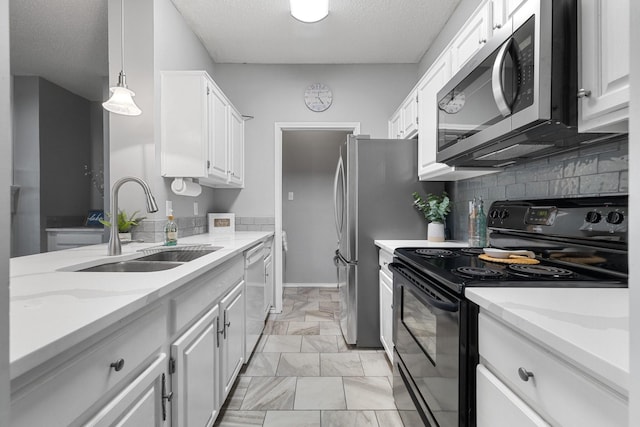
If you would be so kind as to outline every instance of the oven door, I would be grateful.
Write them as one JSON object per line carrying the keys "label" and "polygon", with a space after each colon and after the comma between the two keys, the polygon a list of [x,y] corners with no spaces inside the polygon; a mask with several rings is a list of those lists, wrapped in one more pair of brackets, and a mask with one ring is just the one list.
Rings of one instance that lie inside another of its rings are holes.
{"label": "oven door", "polygon": [[[440,290],[425,278],[416,274],[404,265],[395,262],[390,265],[393,272],[394,294],[394,381],[394,395],[399,411],[417,411],[425,424],[435,427],[457,427],[466,424],[459,421],[467,416],[460,417],[460,370],[461,366],[460,341],[461,334],[460,327],[461,300]],[[415,423],[415,419],[407,422]],[[407,399],[408,394],[412,400]]]}

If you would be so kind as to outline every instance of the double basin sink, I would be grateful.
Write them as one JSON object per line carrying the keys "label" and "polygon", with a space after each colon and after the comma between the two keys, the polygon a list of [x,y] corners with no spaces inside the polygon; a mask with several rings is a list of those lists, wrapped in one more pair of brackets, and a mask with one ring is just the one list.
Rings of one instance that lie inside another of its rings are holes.
{"label": "double basin sink", "polygon": [[171,269],[221,249],[220,247],[211,247],[204,249],[166,249],[133,259],[106,263],[75,271],[84,272],[153,272]]}

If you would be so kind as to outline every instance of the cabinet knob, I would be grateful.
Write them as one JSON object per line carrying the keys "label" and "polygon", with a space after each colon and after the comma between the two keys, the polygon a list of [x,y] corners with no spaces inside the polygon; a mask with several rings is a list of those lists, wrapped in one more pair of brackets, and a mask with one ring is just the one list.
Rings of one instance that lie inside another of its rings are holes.
{"label": "cabinet knob", "polygon": [[485,43],[488,41],[485,39],[480,39],[479,42],[480,45]]}
{"label": "cabinet knob", "polygon": [[578,90],[577,94],[577,98],[579,98],[590,97],[590,96],[592,92],[583,88],[582,88]]}
{"label": "cabinet knob", "polygon": [[110,364],[110,367],[114,369],[117,372],[121,371],[123,369],[125,362],[125,360],[121,358],[116,361]]}
{"label": "cabinet knob", "polygon": [[500,24],[495,24],[493,27],[493,29],[498,29],[502,28],[502,25]]}
{"label": "cabinet knob", "polygon": [[529,379],[534,377],[534,374],[531,372],[522,367],[521,366],[518,370],[518,374],[521,380],[527,382]]}

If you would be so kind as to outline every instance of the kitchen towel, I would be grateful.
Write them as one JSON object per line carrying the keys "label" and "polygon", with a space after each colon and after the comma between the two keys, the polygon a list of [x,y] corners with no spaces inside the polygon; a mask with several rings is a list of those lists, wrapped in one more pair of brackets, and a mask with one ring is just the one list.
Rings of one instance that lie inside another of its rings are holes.
{"label": "kitchen towel", "polygon": [[171,185],[171,188],[174,193],[178,195],[195,197],[201,194],[202,189],[200,185],[193,182],[191,178],[175,178]]}

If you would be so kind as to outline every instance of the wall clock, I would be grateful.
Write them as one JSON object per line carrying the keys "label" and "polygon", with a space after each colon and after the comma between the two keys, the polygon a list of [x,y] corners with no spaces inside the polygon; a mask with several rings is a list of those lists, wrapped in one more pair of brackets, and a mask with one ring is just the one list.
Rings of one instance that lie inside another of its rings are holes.
{"label": "wall clock", "polygon": [[439,102],[439,108],[449,114],[454,114],[460,111],[465,105],[466,99],[464,92],[452,91],[450,94]]}
{"label": "wall clock", "polygon": [[311,111],[320,112],[327,110],[331,106],[333,97],[331,89],[327,85],[320,83],[310,84],[305,90],[304,97],[305,104]]}

